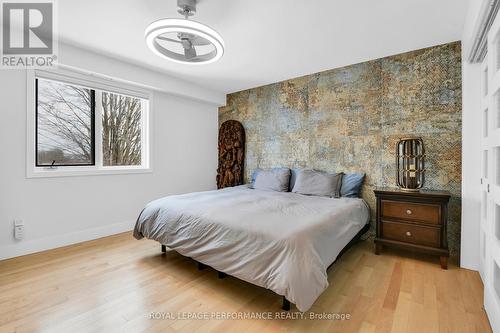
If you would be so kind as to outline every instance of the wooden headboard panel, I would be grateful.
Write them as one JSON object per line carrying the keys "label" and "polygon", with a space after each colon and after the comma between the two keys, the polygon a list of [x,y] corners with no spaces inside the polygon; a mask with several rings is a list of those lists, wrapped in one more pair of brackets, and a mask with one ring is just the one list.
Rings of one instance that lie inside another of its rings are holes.
{"label": "wooden headboard panel", "polygon": [[226,187],[234,186],[243,184],[244,176],[244,164],[245,142],[245,131],[242,124],[240,122],[233,120],[228,120],[222,124],[219,130],[218,145],[218,158],[217,181],[217,185],[218,189]]}

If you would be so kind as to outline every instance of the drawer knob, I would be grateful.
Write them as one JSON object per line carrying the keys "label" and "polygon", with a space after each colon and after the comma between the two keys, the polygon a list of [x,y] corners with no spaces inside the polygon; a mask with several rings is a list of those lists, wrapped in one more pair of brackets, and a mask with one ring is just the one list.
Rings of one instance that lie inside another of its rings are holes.
{"label": "drawer knob", "polygon": [[410,237],[412,235],[410,231],[407,231],[406,234],[406,236]]}
{"label": "drawer knob", "polygon": [[406,210],[406,214],[411,215],[413,213],[412,210],[408,209]]}

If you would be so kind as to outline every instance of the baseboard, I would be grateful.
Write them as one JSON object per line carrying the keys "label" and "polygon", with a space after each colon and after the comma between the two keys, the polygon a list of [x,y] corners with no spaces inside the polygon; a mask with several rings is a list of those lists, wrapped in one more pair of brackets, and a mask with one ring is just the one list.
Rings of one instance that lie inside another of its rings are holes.
{"label": "baseboard", "polygon": [[479,272],[479,264],[470,260],[465,260],[463,255],[461,253],[459,263],[459,267]]}
{"label": "baseboard", "polygon": [[486,312],[493,332],[496,333],[500,333],[500,305],[495,296],[495,291],[485,284],[484,289],[485,287],[484,300],[484,308]]}
{"label": "baseboard", "polygon": [[29,254],[65,246],[95,239],[112,235],[132,230],[134,225],[134,221],[123,222],[74,232],[39,239],[26,241],[21,241],[12,245],[0,246],[0,260],[2,260]]}

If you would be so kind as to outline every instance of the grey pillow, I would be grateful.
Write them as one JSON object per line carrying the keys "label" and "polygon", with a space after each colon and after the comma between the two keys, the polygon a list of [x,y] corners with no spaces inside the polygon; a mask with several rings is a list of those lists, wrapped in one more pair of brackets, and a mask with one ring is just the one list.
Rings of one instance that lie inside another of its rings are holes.
{"label": "grey pillow", "polygon": [[343,176],[341,188],[341,197],[351,197],[356,198],[360,196],[360,192],[361,188],[365,175],[364,173],[354,173],[350,174],[346,174]]}
{"label": "grey pillow", "polygon": [[293,168],[289,170],[291,171],[291,173],[289,185],[289,189],[290,193],[292,191],[295,184],[295,182],[298,172],[299,172],[303,169],[301,168]]}
{"label": "grey pillow", "polygon": [[333,174],[316,170],[306,169],[298,171],[294,186],[291,192],[308,195],[325,196],[339,198],[340,196],[340,190],[343,173],[337,173]]}
{"label": "grey pillow", "polygon": [[255,189],[268,190],[283,192],[288,192],[289,188],[290,173],[290,169],[286,168],[274,168],[266,170],[260,169],[254,172],[254,179],[251,187]]}

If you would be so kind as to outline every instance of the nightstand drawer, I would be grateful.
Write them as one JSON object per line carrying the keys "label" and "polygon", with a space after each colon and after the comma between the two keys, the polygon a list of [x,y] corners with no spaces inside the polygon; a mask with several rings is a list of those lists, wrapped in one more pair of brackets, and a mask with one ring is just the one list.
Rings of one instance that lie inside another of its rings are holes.
{"label": "nightstand drawer", "polygon": [[434,247],[439,247],[440,243],[440,228],[428,227],[402,223],[389,222],[383,221],[382,224],[382,237],[386,239],[390,239],[403,242]]}
{"label": "nightstand drawer", "polygon": [[381,213],[382,217],[386,217],[406,220],[413,221],[422,221],[426,223],[433,224],[439,224],[441,219],[441,210],[439,205],[428,204],[412,203],[395,201],[385,200],[381,200]]}

